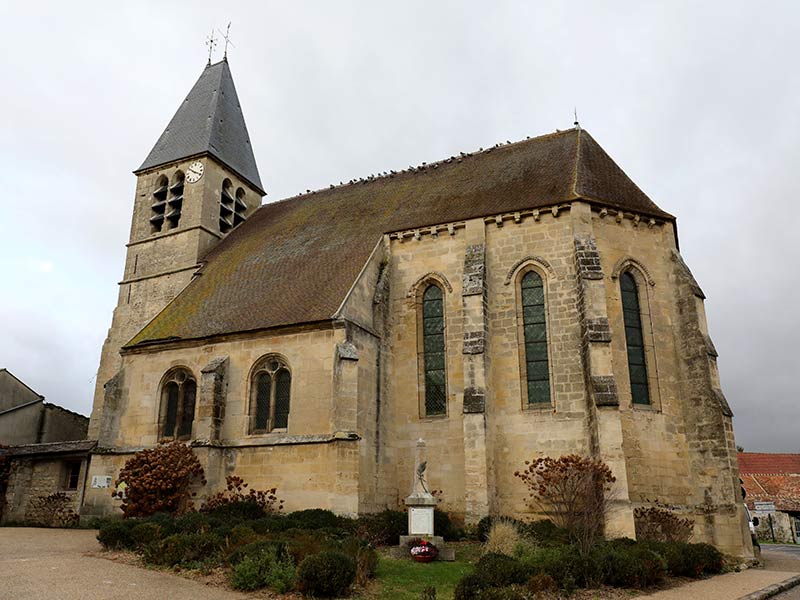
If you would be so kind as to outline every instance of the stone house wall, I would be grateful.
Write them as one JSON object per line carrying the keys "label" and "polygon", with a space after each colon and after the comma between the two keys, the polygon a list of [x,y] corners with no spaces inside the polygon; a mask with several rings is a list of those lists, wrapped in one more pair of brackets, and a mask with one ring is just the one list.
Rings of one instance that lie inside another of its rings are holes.
{"label": "stone house wall", "polygon": [[[46,519],[52,515],[41,514],[36,508],[36,500],[61,491],[69,499],[65,506],[76,513],[80,512],[83,483],[87,462],[85,456],[58,456],[56,457],[44,457],[16,458],[12,459],[5,499],[5,505],[2,515],[2,522],[37,522]],[[66,486],[67,462],[81,461],[78,489],[69,491]]]}

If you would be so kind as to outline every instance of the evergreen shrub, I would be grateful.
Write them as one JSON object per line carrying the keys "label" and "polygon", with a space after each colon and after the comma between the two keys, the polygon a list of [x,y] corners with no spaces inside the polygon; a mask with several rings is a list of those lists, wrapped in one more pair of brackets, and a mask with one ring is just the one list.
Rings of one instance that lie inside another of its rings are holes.
{"label": "evergreen shrub", "polygon": [[300,564],[297,571],[298,586],[307,595],[331,598],[345,595],[355,579],[356,570],[355,561],[349,556],[339,551],[326,551],[306,557]]}

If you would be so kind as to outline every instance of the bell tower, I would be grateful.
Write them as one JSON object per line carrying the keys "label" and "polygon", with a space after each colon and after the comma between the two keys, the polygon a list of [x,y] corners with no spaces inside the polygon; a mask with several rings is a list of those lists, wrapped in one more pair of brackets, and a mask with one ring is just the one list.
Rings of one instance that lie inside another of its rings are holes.
{"label": "bell tower", "polygon": [[264,193],[243,115],[226,58],[214,64],[208,64],[140,167],[134,171],[137,181],[125,268],[111,325],[102,350],[88,435],[89,439],[99,439],[101,446],[112,441],[114,407],[105,405],[105,385],[119,370],[121,359],[118,351],[130,340],[188,284],[208,251],[259,208]]}

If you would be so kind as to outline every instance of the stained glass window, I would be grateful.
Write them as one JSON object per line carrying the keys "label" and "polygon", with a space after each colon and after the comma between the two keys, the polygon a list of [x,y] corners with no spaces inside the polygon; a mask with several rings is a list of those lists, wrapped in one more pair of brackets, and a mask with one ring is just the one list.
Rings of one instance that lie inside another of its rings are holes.
{"label": "stained glass window", "polygon": [[625,335],[632,399],[635,404],[650,404],[647,372],[641,320],[641,315],[638,292],[638,287],[634,278],[631,274],[626,272],[620,278]]}
{"label": "stained glass window", "polygon": [[551,403],[550,388],[544,291],[543,281],[538,273],[530,271],[523,278],[521,284],[522,310],[525,350],[525,376],[528,404]]}
{"label": "stained glass window", "polygon": [[443,299],[442,289],[434,284],[430,284],[423,293],[422,313],[423,319],[423,353],[425,377],[425,416],[441,415],[446,414],[447,399],[446,394],[446,383]]}

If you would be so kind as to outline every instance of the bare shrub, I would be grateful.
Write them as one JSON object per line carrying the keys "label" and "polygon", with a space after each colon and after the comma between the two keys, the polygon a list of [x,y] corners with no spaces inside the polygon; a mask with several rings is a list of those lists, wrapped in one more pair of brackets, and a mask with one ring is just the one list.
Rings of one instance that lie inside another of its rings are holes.
{"label": "bare shrub", "polygon": [[199,481],[202,485],[206,483],[202,466],[190,447],[177,441],[138,451],[126,462],[118,477],[118,483],[125,483],[124,493],[115,490],[111,495],[122,498],[122,509],[124,517],[145,517],[159,512],[179,514],[191,509],[191,498],[194,494],[189,489],[192,484]]}
{"label": "bare shrub", "polygon": [[244,503],[249,503],[260,509],[265,514],[275,513],[283,508],[283,500],[279,500],[276,494],[277,489],[259,490],[250,489],[244,492],[248,485],[240,476],[226,476],[226,490],[211,495],[203,504],[200,509],[201,512],[210,512],[233,504]]}
{"label": "bare shrub", "polygon": [[639,507],[634,510],[634,515],[636,536],[638,540],[648,540],[662,542],[688,542],[692,535],[693,529],[693,520],[689,518],[682,518],[670,510],[666,506],[657,504],[656,506],[644,507]]}
{"label": "bare shrub", "polygon": [[569,535],[570,540],[577,544],[580,551],[584,557],[602,534],[605,521],[610,508],[612,486],[615,480],[609,467],[601,460],[575,455],[567,455],[556,458],[540,458],[532,462],[525,460],[526,468],[515,473],[529,489],[528,501],[531,508],[547,515]]}
{"label": "bare shrub", "polygon": [[57,492],[46,496],[40,496],[32,500],[30,506],[26,512],[26,517],[29,522],[34,525],[46,527],[73,527],[78,524],[79,516],[73,509],[73,499],[63,492]]}
{"label": "bare shrub", "polygon": [[501,519],[495,522],[491,527],[487,536],[487,540],[483,546],[483,553],[497,553],[509,556],[513,556],[521,538],[518,526],[513,521]]}

